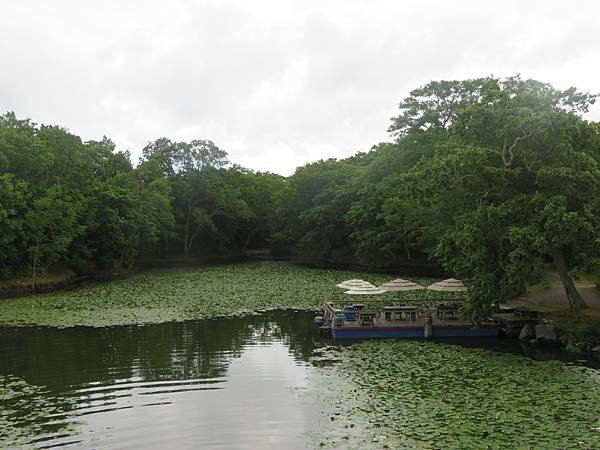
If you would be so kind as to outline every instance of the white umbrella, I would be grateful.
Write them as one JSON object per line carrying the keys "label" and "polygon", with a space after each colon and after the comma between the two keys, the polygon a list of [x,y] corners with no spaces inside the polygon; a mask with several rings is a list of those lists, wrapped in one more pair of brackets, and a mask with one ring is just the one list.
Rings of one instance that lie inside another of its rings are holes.
{"label": "white umbrella", "polygon": [[356,294],[360,295],[360,294],[364,295],[369,294],[381,294],[386,292],[386,291],[375,286],[371,285],[365,285],[361,286],[357,286],[349,290],[344,292],[346,294],[356,295]]}
{"label": "white umbrella", "polygon": [[464,285],[461,280],[453,279],[455,278],[451,278],[433,284],[427,287],[427,289],[435,291],[446,292],[464,292],[468,289]]}
{"label": "white umbrella", "polygon": [[388,291],[408,291],[424,289],[424,287],[408,280],[400,279],[396,279],[383,284],[378,288]]}
{"label": "white umbrella", "polygon": [[372,284],[363,280],[357,279],[350,279],[352,280],[348,280],[336,285],[338,287],[344,289],[352,289],[356,287],[363,286],[373,286]]}

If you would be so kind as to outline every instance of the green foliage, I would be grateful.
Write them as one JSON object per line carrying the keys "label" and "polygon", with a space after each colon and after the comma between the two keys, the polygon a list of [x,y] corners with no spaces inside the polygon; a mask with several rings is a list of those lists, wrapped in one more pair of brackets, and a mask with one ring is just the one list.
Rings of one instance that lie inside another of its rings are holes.
{"label": "green foliage", "polygon": [[[105,326],[129,324],[154,323],[236,315],[250,314],[260,310],[283,309],[321,309],[325,298],[345,298],[335,284],[347,279],[362,278],[378,284],[389,280],[391,276],[345,271],[312,269],[281,262],[262,262],[186,269],[175,269],[140,273],[123,280],[118,280],[73,291],[4,300],[0,303],[0,325],[42,325],[62,327],[82,325],[91,326]],[[425,290],[419,292],[424,301],[446,298],[442,293]],[[399,292],[387,294],[392,298],[415,298],[415,294]]]}
{"label": "green foliage", "polygon": [[0,277],[33,274],[32,284],[35,284],[35,274],[57,264],[69,265],[81,272],[89,272],[97,268],[111,268],[116,265],[129,265],[138,252],[141,245],[152,245],[162,236],[167,236],[172,226],[172,214],[170,208],[170,188],[161,172],[142,165],[136,169],[132,167],[127,153],[117,152],[109,139],[82,143],[80,138],[59,127],[39,126],[28,120],[18,120],[12,112],[0,117],[0,223],[2,230],[0,241]]}
{"label": "green foliage", "polygon": [[596,400],[600,395],[600,378],[598,371],[551,361],[535,361],[511,354],[499,354],[483,350],[431,343],[432,342],[398,341],[369,341],[348,347],[337,357],[342,359],[338,369],[344,378],[349,378],[356,388],[343,390],[338,387],[340,403],[355,405],[350,413],[358,417],[364,417],[379,434],[388,437],[385,442],[394,447],[411,443],[418,448],[597,448],[600,444],[600,406]]}
{"label": "green foliage", "polygon": [[563,336],[562,340],[566,348],[571,351],[582,352],[589,352],[591,348],[600,345],[600,310],[591,308],[591,309],[550,312],[543,315],[547,318],[552,321],[560,335]]}
{"label": "green foliage", "polygon": [[194,140],[188,143],[184,142],[173,142],[166,138],[161,138],[143,148],[143,159],[157,161],[166,175],[170,178],[181,172],[199,172],[206,168],[223,167],[228,163],[227,158],[227,153],[219,148],[210,140]]}
{"label": "green foliage", "polygon": [[37,271],[43,270],[64,256],[73,240],[81,233],[82,227],[76,222],[80,207],[79,203],[66,194],[60,184],[52,185],[40,198],[35,199],[25,215],[25,230],[28,259],[32,265],[32,271],[34,278]]}
{"label": "green foliage", "polygon": [[81,273],[131,266],[138,255],[149,256],[181,252],[205,255],[235,253],[254,247],[266,247],[274,231],[277,209],[284,184],[283,177],[272,174],[257,173],[235,166],[228,166],[227,153],[208,140],[194,140],[190,142],[174,142],[162,137],[142,150],[144,157],[134,169],[128,153],[116,151],[114,143],[109,138],[83,143],[80,138],[59,127],[37,125],[28,120],[18,120],[12,112],[0,117],[0,222],[3,232],[0,241],[0,277],[9,277],[41,271],[58,264],[68,265]]}
{"label": "green foliage", "polygon": [[173,198],[173,209],[175,233],[172,237],[174,241],[171,246],[180,249],[186,254],[223,254],[244,251],[253,245],[264,244],[271,235],[274,221],[274,203],[283,186],[283,177],[267,173],[257,173],[235,166],[229,167],[226,153],[210,141],[196,140],[189,142],[173,142],[165,138],[161,138],[144,148],[142,164],[156,164],[169,181]]}
{"label": "green foliage", "polygon": [[569,270],[595,270],[600,262],[600,133],[598,124],[585,122],[578,114],[586,111],[596,98],[573,88],[562,91],[540,82],[516,76],[502,80],[491,77],[461,81],[435,81],[413,91],[400,105],[401,114],[392,119],[391,131],[397,142],[377,145],[371,153],[340,161],[332,160],[322,161],[299,168],[288,180],[282,203],[282,221],[277,236],[303,253],[318,259],[350,261],[357,260],[370,267],[384,267],[397,262],[410,263],[411,259],[425,254],[444,265],[446,270],[466,280],[472,296],[464,311],[474,318],[524,290],[526,285],[540,281],[542,264],[551,257],[565,264],[557,264],[571,297],[576,295],[575,287],[569,287]]}
{"label": "green foliage", "polygon": [[355,196],[356,188],[355,184],[357,175],[361,173],[368,159],[366,155],[360,154],[344,161],[330,160],[320,161],[298,168],[293,176],[289,178],[284,191],[282,200],[281,219],[283,227],[279,239],[292,244],[303,254],[318,260],[336,260],[338,256],[348,252],[350,230],[346,223],[345,217]]}
{"label": "green foliage", "polygon": [[540,281],[542,263],[551,255],[567,261],[568,267],[589,266],[600,253],[598,235],[600,228],[598,202],[600,198],[598,163],[600,152],[595,136],[597,128],[586,123],[574,113],[587,110],[595,97],[573,90],[559,91],[546,84],[514,77],[504,81],[487,79],[429,85],[413,94],[414,98],[400,106],[407,110],[394,121],[400,139],[410,139],[413,134],[431,133],[443,137],[434,154],[419,161],[403,175],[401,191],[410,205],[420,212],[412,217],[418,222],[417,242],[430,254],[440,259],[448,270],[465,279],[470,287],[471,300],[466,311],[475,317],[494,303],[504,301],[524,290],[526,284]]}
{"label": "green foliage", "polygon": [[24,264],[22,260],[25,252],[25,236],[24,223],[22,219],[27,209],[27,204],[29,193],[29,188],[27,183],[22,180],[15,180],[13,175],[9,174],[0,175],[0,229],[3,231],[0,234],[0,247],[3,256],[0,260],[0,277],[6,277],[13,273],[15,267],[20,267]]}
{"label": "green foliage", "polygon": [[[595,96],[572,89],[558,90],[548,84],[515,76],[504,79],[489,77],[459,81],[433,81],[409,93],[389,128],[396,141],[375,145],[371,151],[342,160],[326,159],[300,167],[287,179],[268,173],[256,173],[228,163],[227,153],[209,140],[178,142],[163,137],[144,147],[142,161],[134,169],[126,152],[118,152],[108,138],[84,143],[76,136],[59,127],[39,126],[8,113],[0,117],[0,223],[6,232],[1,238],[0,276],[29,273],[37,254],[42,265],[68,264],[82,272],[119,265],[130,266],[138,255],[183,253],[187,255],[233,254],[266,247],[318,262],[361,263],[370,268],[417,265],[427,257],[467,283],[472,295],[464,310],[474,318],[541,279],[541,265],[553,258],[574,307],[585,306],[572,284],[569,271],[598,271],[600,260],[600,125],[580,118],[595,101]],[[63,217],[52,216],[43,199],[54,194],[66,212]],[[33,244],[46,228],[45,251]]]}
{"label": "green foliage", "polygon": [[58,397],[50,394],[46,388],[30,384],[18,377],[0,374],[0,448],[30,448],[32,437],[39,437],[48,433],[60,434],[67,436],[74,430],[74,424],[67,421],[57,421],[55,417],[68,414],[68,411],[75,407],[75,399],[71,397]]}

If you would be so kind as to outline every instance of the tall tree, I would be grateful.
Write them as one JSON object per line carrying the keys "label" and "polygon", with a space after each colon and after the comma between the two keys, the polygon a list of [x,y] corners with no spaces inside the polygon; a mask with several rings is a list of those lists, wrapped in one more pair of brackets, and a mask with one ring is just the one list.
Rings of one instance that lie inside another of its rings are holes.
{"label": "tall tree", "polygon": [[472,286],[472,313],[476,314],[493,302],[506,299],[523,289],[526,283],[538,280],[543,259],[552,255],[572,308],[586,307],[568,272],[600,252],[596,236],[600,229],[598,204],[596,199],[600,199],[600,185],[598,179],[598,148],[588,124],[577,115],[593,103],[595,97],[571,89],[559,91],[546,84],[514,77],[503,81],[486,79],[485,88],[472,95],[456,109],[444,143],[433,157],[423,159],[405,177],[405,191],[416,208],[426,211],[427,223],[422,224],[426,234],[438,236],[436,253],[450,269],[469,280]]}
{"label": "tall tree", "polygon": [[215,229],[215,217],[226,213],[232,209],[236,201],[235,196],[221,183],[222,173],[218,171],[228,164],[227,153],[216,146],[211,140],[194,140],[188,143],[184,142],[174,142],[165,138],[160,138],[143,149],[143,161],[153,161],[159,164],[172,186],[174,213],[176,225],[185,255],[189,255],[199,235],[203,232]]}
{"label": "tall tree", "polygon": [[47,190],[44,195],[34,201],[32,206],[25,215],[25,226],[27,230],[27,252],[32,274],[32,289],[36,289],[36,277],[40,270],[44,270],[57,261],[66,253],[71,243],[82,231],[77,221],[77,216],[79,212],[79,204],[72,201],[60,185],[54,185]]}
{"label": "tall tree", "polygon": [[351,231],[346,222],[346,215],[356,197],[356,187],[354,183],[358,179],[358,175],[366,166],[368,157],[362,153],[357,156],[340,161],[332,159],[320,161],[298,168],[292,177],[288,179],[283,194],[281,211],[283,226],[277,236],[280,241],[293,243],[295,248],[306,256],[321,260],[329,261],[352,256],[349,237]]}
{"label": "tall tree", "polygon": [[26,232],[23,218],[27,211],[28,205],[28,199],[30,195],[28,184],[22,180],[15,180],[14,175],[10,174],[0,175],[0,231],[0,255],[0,277],[7,277],[19,272],[25,264],[24,259],[26,240]]}

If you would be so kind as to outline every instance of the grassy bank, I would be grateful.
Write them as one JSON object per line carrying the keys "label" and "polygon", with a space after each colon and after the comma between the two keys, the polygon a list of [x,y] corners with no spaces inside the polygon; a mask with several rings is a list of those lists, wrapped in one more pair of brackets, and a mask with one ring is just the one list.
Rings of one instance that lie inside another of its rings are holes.
{"label": "grassy bank", "polygon": [[600,309],[592,308],[581,310],[557,310],[550,312],[543,313],[542,316],[552,322],[555,326],[557,330],[561,344],[569,351],[582,352],[587,352],[592,348],[600,344]]}
{"label": "grassy bank", "polygon": [[574,283],[589,308],[580,310],[571,310],[564,289],[557,272],[549,266],[545,273],[545,277],[543,282],[527,288],[527,292],[512,303],[519,304],[524,301],[529,310],[538,311],[541,319],[551,321],[555,326],[561,343],[568,351],[585,352],[595,346],[600,344],[600,290],[597,285],[597,275],[582,273],[574,277]]}
{"label": "grassy bank", "polygon": [[[339,295],[342,291],[334,285],[346,279],[361,278],[376,284],[390,280],[391,275],[349,271],[316,269],[299,266],[284,262],[252,262],[240,264],[203,267],[170,269],[142,272],[125,279],[108,282],[72,291],[10,299],[0,300],[0,325],[37,325],[63,327],[82,325],[87,326],[104,326],[166,322],[246,314],[269,309],[320,309],[324,299]],[[444,294],[424,290],[406,294],[412,297],[419,296],[424,299],[443,298]],[[433,279],[412,278],[414,281],[429,284]],[[398,293],[385,294],[399,296]]]}

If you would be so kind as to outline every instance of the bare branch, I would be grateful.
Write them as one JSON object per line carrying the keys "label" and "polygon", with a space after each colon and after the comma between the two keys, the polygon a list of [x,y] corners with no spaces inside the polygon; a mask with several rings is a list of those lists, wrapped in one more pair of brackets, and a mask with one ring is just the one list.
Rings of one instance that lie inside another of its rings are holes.
{"label": "bare branch", "polygon": [[503,163],[506,166],[504,167],[509,167],[507,166],[511,163],[507,163],[506,154],[507,147],[508,143],[507,144],[507,140],[505,137],[504,144],[500,153]]}
{"label": "bare branch", "polygon": [[[522,136],[517,136],[514,141],[513,143],[508,149],[509,158],[508,161],[504,161],[505,164],[505,167],[509,167],[512,163],[514,156],[513,150],[520,141],[524,140],[530,136],[530,135],[526,134],[524,130],[521,127],[521,130],[523,134]],[[506,140],[505,142],[505,148],[506,146]],[[504,160],[504,156],[503,155],[503,160]]]}
{"label": "bare branch", "polygon": [[492,188],[490,188],[481,195],[476,201],[476,205],[478,209],[482,207],[485,199],[494,189]]}

